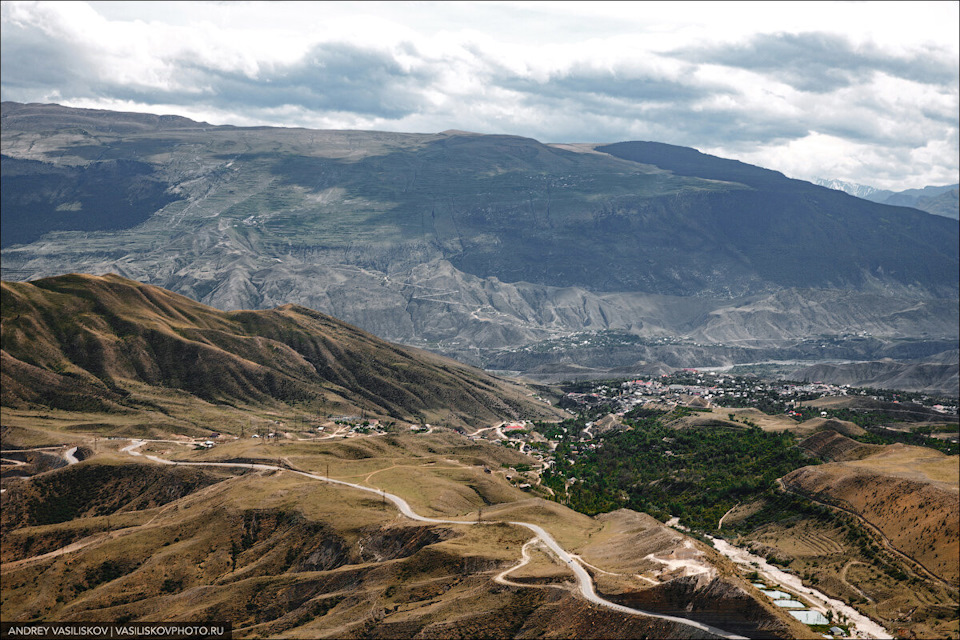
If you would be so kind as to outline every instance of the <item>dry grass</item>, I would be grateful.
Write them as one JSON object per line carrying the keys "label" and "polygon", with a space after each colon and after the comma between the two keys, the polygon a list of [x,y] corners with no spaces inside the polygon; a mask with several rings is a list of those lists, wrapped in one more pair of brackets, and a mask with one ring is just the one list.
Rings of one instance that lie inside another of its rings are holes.
{"label": "dry grass", "polygon": [[944,483],[910,479],[876,470],[883,465],[863,465],[863,461],[844,463],[833,463],[800,469],[785,476],[784,483],[806,494],[814,496],[850,510],[881,530],[895,548],[923,564],[927,569],[956,587],[960,578],[960,505],[955,487],[944,488]]}
{"label": "dry grass", "polygon": [[926,447],[918,447],[898,444],[885,447],[880,452],[858,461],[848,462],[849,466],[926,483],[937,483],[940,488],[957,493],[960,489],[960,467],[957,456],[950,456]]}
{"label": "dry grass", "polygon": [[744,542],[754,543],[761,554],[773,553],[782,560],[790,560],[790,570],[803,577],[804,581],[830,596],[853,604],[858,610],[881,622],[890,630],[903,629],[905,637],[950,637],[957,627],[956,593],[932,582],[908,582],[889,576],[880,566],[861,554],[858,548],[850,544],[842,530],[835,524],[806,519],[786,524],[769,524],[751,533]]}
{"label": "dry grass", "polygon": [[[751,423],[756,425],[765,431],[773,432],[786,431],[793,431],[799,433],[807,432],[801,425],[791,418],[783,415],[769,415],[753,408],[735,408],[713,407],[708,411],[699,411],[669,423],[676,428],[680,428],[723,424],[738,427],[744,427]],[[729,419],[732,414],[733,420]]]}
{"label": "dry grass", "polygon": [[561,586],[565,584],[570,585],[574,584],[574,577],[571,571],[559,562],[556,557],[547,550],[542,544],[533,543],[525,546],[527,556],[529,560],[526,564],[510,572],[507,577],[508,581],[531,585],[546,585]]}
{"label": "dry grass", "polygon": [[[319,441],[230,439],[207,451],[171,442],[150,442],[141,450],[183,460],[281,460],[301,469],[330,475],[390,491],[407,499],[418,512],[443,518],[465,518],[464,525],[425,525],[405,519],[390,505],[365,492],[327,484],[287,471],[218,470],[221,480],[161,506],[82,517],[58,524],[16,528],[8,539],[25,549],[26,540],[79,543],[71,552],[17,564],[5,563],[0,611],[5,619],[114,620],[189,620],[216,618],[233,619],[238,637],[350,637],[381,632],[389,637],[457,633],[482,636],[511,635],[525,624],[545,635],[571,635],[568,618],[539,615],[543,608],[574,606],[577,601],[564,590],[499,586],[491,578],[518,562],[532,532],[506,521],[524,521],[542,525],[563,545],[597,566],[598,584],[632,590],[648,584],[617,567],[621,563],[634,572],[638,552],[671,553],[685,538],[644,515],[622,512],[594,519],[515,489],[496,471],[530,460],[513,450],[467,439],[448,430],[427,434],[405,434]],[[117,451],[127,440],[99,440],[95,457],[72,468],[105,469],[136,463],[162,474],[197,467],[166,467]],[[562,585],[572,577],[546,553],[531,548],[532,562],[508,577],[519,581]],[[20,439],[55,436],[89,418],[61,419],[45,433],[37,416],[25,416]],[[652,622],[603,613],[591,627],[593,634]],[[473,525],[481,505],[484,525]]]}
{"label": "dry grass", "polygon": [[672,528],[667,527],[647,514],[622,509],[597,516],[596,520],[601,526],[600,530],[590,536],[590,541],[577,552],[588,562],[603,570],[617,573],[632,574],[642,573],[663,566],[644,558],[650,554],[668,552],[681,544],[687,538]]}

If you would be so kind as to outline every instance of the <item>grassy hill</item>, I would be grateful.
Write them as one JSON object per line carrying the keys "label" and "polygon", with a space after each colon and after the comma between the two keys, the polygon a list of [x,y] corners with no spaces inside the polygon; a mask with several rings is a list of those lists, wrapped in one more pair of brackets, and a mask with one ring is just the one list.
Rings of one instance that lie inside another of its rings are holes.
{"label": "grassy hill", "polygon": [[[265,311],[222,312],[164,290],[114,276],[67,275],[25,283],[2,283],[3,407],[19,409],[43,408],[127,415],[158,411],[173,419],[191,421],[191,405],[197,409],[196,424],[204,407],[258,408],[294,414],[319,416],[365,412],[368,416],[404,422],[441,421],[453,425],[490,423],[515,417],[552,414],[550,407],[530,399],[526,390],[450,360],[413,349],[393,345],[318,312],[292,305]],[[236,431],[236,424],[216,430]]]}
{"label": "grassy hill", "polygon": [[[418,511],[463,520],[464,524],[428,524],[411,522],[371,495],[286,472],[158,465],[118,452],[119,442],[100,442],[90,459],[31,479],[5,482],[3,498],[2,612],[5,620],[231,620],[237,637],[345,638],[408,637],[713,637],[690,627],[590,606],[570,592],[571,572],[541,549],[532,567],[517,566],[531,543],[529,530],[507,523],[518,519],[542,525],[565,547],[583,554],[602,574],[597,583],[606,591],[635,594],[657,585],[652,608],[727,626],[750,637],[813,637],[809,631],[754,595],[737,571],[715,553],[645,515],[623,511],[595,520],[510,486],[500,474],[483,471],[530,460],[518,452],[446,431],[310,443],[231,441],[201,452],[171,441],[148,443],[147,452],[182,461],[275,460],[281,456],[300,469],[328,470],[331,477],[389,490],[405,497]],[[626,547],[664,556],[682,549],[709,572],[704,581],[692,581],[627,551]],[[513,567],[509,585],[495,581],[496,575]],[[481,508],[485,525],[475,526]]]}
{"label": "grassy hill", "polygon": [[960,586],[960,506],[958,502],[958,471],[956,458],[922,447],[898,445],[887,446],[862,458],[803,468],[786,475],[783,479],[785,485],[829,503],[851,510],[881,530],[893,546],[919,562],[931,572],[955,587]]}
{"label": "grassy hill", "polygon": [[957,634],[958,561],[958,459],[926,447],[863,444],[834,431],[835,424],[823,423],[822,430],[801,441],[800,447],[824,463],[801,467],[781,478],[783,493],[772,494],[759,501],[738,506],[724,520],[724,528],[734,528],[755,553],[766,556],[833,597],[843,599],[905,637],[951,637]]}

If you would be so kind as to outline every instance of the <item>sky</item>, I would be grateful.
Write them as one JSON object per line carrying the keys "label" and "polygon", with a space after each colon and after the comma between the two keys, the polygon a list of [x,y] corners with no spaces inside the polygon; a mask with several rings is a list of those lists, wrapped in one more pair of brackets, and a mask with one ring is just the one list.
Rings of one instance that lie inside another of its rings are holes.
{"label": "sky", "polygon": [[69,106],[180,115],[214,124],[431,132],[453,129],[531,137],[544,142],[603,142],[649,140],[676,144],[774,169],[799,179],[832,178],[893,190],[960,182],[960,2],[636,2],[13,2],[2,2],[0,45],[0,96],[4,101],[57,103]]}

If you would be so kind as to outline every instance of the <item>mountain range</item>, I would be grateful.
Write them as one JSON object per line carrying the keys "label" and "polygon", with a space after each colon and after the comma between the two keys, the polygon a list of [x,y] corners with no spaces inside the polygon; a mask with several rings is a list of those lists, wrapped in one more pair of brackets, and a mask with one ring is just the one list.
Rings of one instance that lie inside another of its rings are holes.
{"label": "mountain range", "polygon": [[780,357],[922,358],[957,348],[958,222],[911,208],[878,204],[753,166],[662,143],[546,144],[527,138],[453,131],[425,134],[214,126],[181,118],[4,102],[2,108],[3,278],[27,281],[69,272],[111,273],[167,288],[219,309],[260,309],[292,304],[322,311],[392,341],[423,347],[491,368],[529,371],[554,364],[634,369],[747,362]]}
{"label": "mountain range", "polygon": [[857,197],[880,203],[914,208],[938,215],[955,219],[960,219],[960,185],[956,184],[939,186],[928,186],[918,189],[909,189],[897,192],[879,189],[870,186],[834,179],[827,179],[821,178],[814,181],[815,184],[844,192]]}

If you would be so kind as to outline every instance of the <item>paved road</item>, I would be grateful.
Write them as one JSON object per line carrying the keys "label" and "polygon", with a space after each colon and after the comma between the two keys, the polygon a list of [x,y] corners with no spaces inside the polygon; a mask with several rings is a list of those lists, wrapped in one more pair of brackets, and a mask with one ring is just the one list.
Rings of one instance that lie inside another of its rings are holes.
{"label": "paved road", "polygon": [[[696,628],[723,638],[746,640],[743,636],[736,635],[715,627],[689,619],[660,614],[636,609],[617,604],[602,598],[596,594],[592,578],[582,565],[563,549],[549,533],[538,525],[512,520],[509,524],[526,528],[533,532],[575,575],[581,595],[588,601],[603,607],[627,614],[645,616],[669,621]],[[168,460],[151,455],[144,455],[136,450],[147,441],[136,440],[120,450],[136,456],[142,456],[159,463],[169,465],[209,466],[287,471],[328,483],[340,485],[375,494],[393,503],[404,516],[416,521],[437,524],[476,525],[475,521],[465,521],[431,518],[417,514],[403,498],[381,490],[302,471],[289,469],[273,465],[250,463],[180,462]]]}

